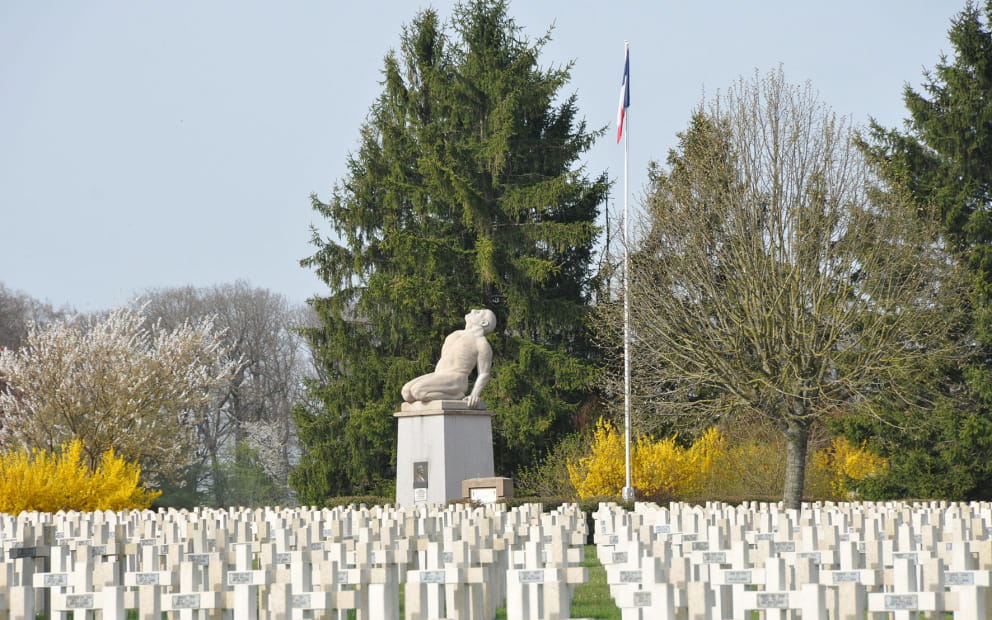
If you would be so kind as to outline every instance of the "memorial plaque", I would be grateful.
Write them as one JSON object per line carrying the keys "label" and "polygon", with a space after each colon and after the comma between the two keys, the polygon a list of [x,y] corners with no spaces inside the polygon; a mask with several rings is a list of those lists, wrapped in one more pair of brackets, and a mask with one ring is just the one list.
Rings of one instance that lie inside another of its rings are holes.
{"label": "memorial plaque", "polygon": [[610,545],[614,545],[614,546],[619,544],[619,536],[617,535],[610,535],[608,538],[608,544]]}
{"label": "memorial plaque", "polygon": [[449,564],[454,562],[454,552],[442,552],[441,557],[443,563],[449,563]]}
{"label": "memorial plaque", "polygon": [[424,570],[420,572],[420,582],[423,583],[444,584],[445,580],[445,571],[441,570]]}
{"label": "memorial plaque", "polygon": [[428,462],[426,461],[413,462],[413,485],[414,489],[426,489],[428,486]]}
{"label": "memorial plaque", "polygon": [[724,564],[728,563],[726,556],[726,552],[721,551],[719,552],[704,552],[702,555],[702,562],[705,564]]}
{"label": "memorial plaque", "polygon": [[633,603],[634,607],[650,607],[652,604],[651,595],[651,591],[637,591],[633,593]]}
{"label": "memorial plaque", "polygon": [[136,573],[134,578],[136,586],[151,585],[158,585],[160,582],[160,574],[156,572],[145,572],[143,573]]}
{"label": "memorial plaque", "polygon": [[227,575],[227,585],[248,585],[252,584],[253,578],[253,573],[250,571],[241,571],[239,572],[229,572]]}
{"label": "memorial plaque", "polygon": [[520,583],[544,583],[544,570],[523,570],[518,572]]}
{"label": "memorial plaque", "polygon": [[671,534],[671,527],[668,525],[655,525],[653,528],[653,532],[656,534]]}
{"label": "memorial plaque", "polygon": [[975,574],[972,572],[966,572],[962,571],[954,572],[950,571],[945,573],[945,585],[954,586],[975,585]]}
{"label": "memorial plaque", "polygon": [[146,538],[140,540],[139,543],[140,546],[153,546],[157,544],[157,539],[153,538]]}
{"label": "memorial plaque", "polygon": [[414,488],[414,502],[427,502],[427,488]]}
{"label": "memorial plaque", "polygon": [[788,594],[783,592],[758,592],[756,595],[756,606],[760,609],[779,609],[788,608],[789,602]]}
{"label": "memorial plaque", "polygon": [[89,551],[90,557],[104,556],[108,554],[108,550],[107,545],[94,545],[96,546],[91,546]]}
{"label": "memorial plaque", "polygon": [[49,573],[43,575],[42,583],[43,587],[62,587],[68,585],[68,573]]}
{"label": "memorial plaque", "polygon": [[172,596],[172,607],[175,609],[200,609],[200,594],[177,594]]}
{"label": "memorial plaque", "polygon": [[906,559],[911,560],[915,563],[918,559],[918,554],[915,552],[896,552],[892,554],[894,559]]}
{"label": "memorial plaque", "polygon": [[613,552],[612,557],[613,563],[626,563],[628,560],[628,556],[627,552]]}
{"label": "memorial plaque", "polygon": [[341,584],[349,584],[349,575],[347,571],[338,571],[336,575],[336,583]]}
{"label": "memorial plaque", "polygon": [[848,583],[860,583],[860,573],[857,571],[837,571],[832,573],[833,584]]}
{"label": "memorial plaque", "polygon": [[782,542],[772,542],[772,551],[775,553],[790,553],[795,552],[796,546],[795,541],[786,541]]}
{"label": "memorial plaque", "polygon": [[623,570],[619,572],[619,577],[620,583],[641,583],[643,580],[643,575],[641,570]]}
{"label": "memorial plaque", "polygon": [[772,541],[775,535],[772,533],[759,533],[755,535],[755,541]]}
{"label": "memorial plaque", "polygon": [[274,562],[277,564],[291,564],[291,553],[287,552],[280,552],[274,554]]}
{"label": "memorial plaque", "polygon": [[884,597],[884,609],[889,610],[918,610],[918,596],[915,594],[886,594]]}
{"label": "memorial plaque", "polygon": [[685,542],[694,542],[698,540],[698,535],[696,534],[684,534],[682,537],[682,541]]}
{"label": "memorial plaque", "polygon": [[724,571],[724,579],[727,584],[749,584],[752,582],[751,571],[747,570],[737,570],[733,571]]}
{"label": "memorial plaque", "polygon": [[323,542],[313,542],[308,545],[308,550],[313,552],[314,551],[324,551],[325,547]]}
{"label": "memorial plaque", "polygon": [[209,554],[191,554],[186,558],[192,563],[198,565],[208,565],[210,559]]}
{"label": "memorial plaque", "polygon": [[94,594],[76,594],[74,595],[67,595],[65,600],[67,609],[92,609],[94,606]]}
{"label": "memorial plaque", "polygon": [[709,543],[706,541],[693,541],[691,544],[691,551],[709,551]]}

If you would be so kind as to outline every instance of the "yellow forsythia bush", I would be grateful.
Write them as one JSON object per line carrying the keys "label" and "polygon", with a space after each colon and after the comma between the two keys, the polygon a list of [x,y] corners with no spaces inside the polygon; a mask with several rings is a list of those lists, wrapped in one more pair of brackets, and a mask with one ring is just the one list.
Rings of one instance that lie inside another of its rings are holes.
{"label": "yellow forsythia bush", "polygon": [[[703,484],[716,473],[721,464],[721,454],[725,453],[724,440],[715,428],[709,430],[688,449],[679,446],[674,437],[655,441],[645,436],[638,436],[633,443],[631,452],[632,470],[632,484],[642,499],[659,499],[681,497],[697,492]],[[600,419],[595,430],[590,455],[568,464],[569,477],[581,498],[619,495],[626,479],[624,437],[610,422]]]}
{"label": "yellow forsythia bush", "polygon": [[[638,436],[631,445],[632,483],[640,499],[655,500],[724,497],[768,496],[780,493],[784,479],[784,447],[757,441],[749,441],[732,444],[713,426],[706,431],[688,448],[677,445],[675,437],[655,440],[645,436]],[[846,499],[858,481],[885,471],[888,463],[862,446],[856,447],[842,438],[835,438],[827,447],[813,453],[807,473],[807,495],[823,499]],[[589,454],[567,464],[570,479],[580,498],[620,495],[625,479],[624,435],[611,423],[601,419],[597,424]]]}
{"label": "yellow forsythia bush", "polygon": [[153,500],[161,495],[161,491],[145,489],[140,482],[141,466],[116,456],[112,449],[105,452],[95,469],[90,469],[84,458],[82,441],[72,440],[55,453],[43,450],[19,450],[0,455],[0,512],[16,514],[22,511],[56,512],[60,510],[92,511],[105,510],[113,511],[148,508]]}
{"label": "yellow forsythia bush", "polygon": [[883,474],[887,471],[888,461],[868,450],[866,443],[856,447],[843,437],[837,437],[825,448],[814,453],[812,461],[808,484],[823,488],[821,492],[831,498],[840,500],[847,499],[857,483],[869,477]]}

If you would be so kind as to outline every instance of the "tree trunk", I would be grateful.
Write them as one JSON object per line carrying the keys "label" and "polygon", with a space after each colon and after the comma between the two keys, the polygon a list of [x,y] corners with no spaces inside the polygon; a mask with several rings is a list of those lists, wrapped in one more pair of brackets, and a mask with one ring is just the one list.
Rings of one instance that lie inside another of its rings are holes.
{"label": "tree trunk", "polygon": [[783,505],[785,509],[800,509],[804,491],[805,477],[806,455],[808,443],[809,428],[807,424],[792,422],[785,431],[786,443],[786,460],[785,481],[783,495]]}

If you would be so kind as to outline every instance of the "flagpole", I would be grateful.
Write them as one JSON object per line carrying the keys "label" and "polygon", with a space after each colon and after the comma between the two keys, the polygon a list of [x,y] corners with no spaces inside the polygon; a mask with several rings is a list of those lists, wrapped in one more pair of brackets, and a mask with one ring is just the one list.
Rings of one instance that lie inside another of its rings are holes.
{"label": "flagpole", "polygon": [[[630,272],[629,249],[629,210],[628,206],[629,190],[629,109],[624,111],[623,122],[626,126],[623,131],[624,145],[624,181],[623,232],[624,258],[623,285],[624,327],[623,331],[624,359],[624,408],[625,430],[625,485],[622,491],[622,498],[626,501],[633,501],[635,496],[632,480],[631,441],[631,376],[630,353],[630,327],[629,284]],[[625,72],[629,57],[629,41],[625,41]],[[629,71],[625,78],[627,91],[629,94]]]}

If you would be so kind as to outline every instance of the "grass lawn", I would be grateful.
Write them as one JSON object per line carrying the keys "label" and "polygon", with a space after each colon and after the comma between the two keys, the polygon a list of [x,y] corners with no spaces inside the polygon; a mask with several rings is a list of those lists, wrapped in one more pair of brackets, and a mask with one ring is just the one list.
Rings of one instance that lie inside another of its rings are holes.
{"label": "grass lawn", "polygon": [[[596,554],[596,549],[594,545],[586,545],[582,566],[587,567],[588,581],[584,584],[577,586],[572,600],[570,616],[574,618],[589,618],[597,620],[619,620],[621,616],[620,611],[612,600],[606,580],[606,573]],[[498,620],[505,620],[506,616],[505,608],[499,608],[496,616]]]}

